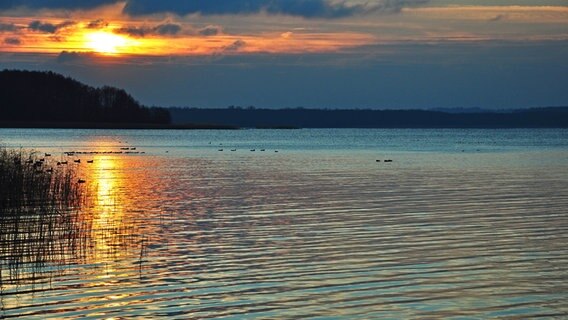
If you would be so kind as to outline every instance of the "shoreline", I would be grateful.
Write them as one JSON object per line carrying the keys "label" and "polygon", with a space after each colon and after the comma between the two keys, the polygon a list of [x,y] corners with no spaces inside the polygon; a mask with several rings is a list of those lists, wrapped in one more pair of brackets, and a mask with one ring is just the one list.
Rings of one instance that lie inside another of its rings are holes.
{"label": "shoreline", "polygon": [[142,123],[95,123],[73,122],[12,122],[0,121],[0,129],[108,129],[131,130],[242,130],[251,129],[274,130],[324,129],[566,129],[566,126],[550,126],[526,125],[522,126],[504,125],[495,125],[491,126],[487,125],[456,126],[430,126],[426,125],[420,126],[401,125],[383,126],[331,126],[327,127],[315,126],[311,126],[303,127],[282,125],[284,126],[242,126],[207,123],[184,123],[164,124]]}
{"label": "shoreline", "polygon": [[191,123],[183,124],[163,124],[141,123],[100,123],[64,122],[0,122],[0,128],[29,129],[123,129],[142,130],[146,129],[163,130],[238,130],[242,128],[236,126],[212,124],[195,124]]}

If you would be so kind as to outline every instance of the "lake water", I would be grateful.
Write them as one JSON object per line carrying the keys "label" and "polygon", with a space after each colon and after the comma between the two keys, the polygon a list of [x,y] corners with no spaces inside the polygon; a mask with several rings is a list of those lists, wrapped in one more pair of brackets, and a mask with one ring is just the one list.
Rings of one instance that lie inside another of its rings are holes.
{"label": "lake water", "polygon": [[[389,319],[568,318],[568,130],[395,130],[334,129],[203,131],[0,129],[0,144],[12,148],[23,148],[52,153],[47,162],[70,160],[92,196],[84,209],[90,224],[84,236],[84,245],[40,261],[30,255],[16,271],[6,264],[11,253],[6,244],[0,244],[0,264],[2,268],[1,317],[108,319],[132,318],[203,319],[278,319],[301,318],[326,319]],[[89,153],[65,156],[68,151]]]}

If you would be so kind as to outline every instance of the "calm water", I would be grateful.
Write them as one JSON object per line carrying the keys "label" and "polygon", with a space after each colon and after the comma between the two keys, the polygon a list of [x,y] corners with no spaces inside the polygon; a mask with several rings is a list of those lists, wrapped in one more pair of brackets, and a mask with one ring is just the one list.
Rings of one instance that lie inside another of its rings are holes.
{"label": "calm water", "polygon": [[[91,223],[84,247],[39,263],[31,256],[15,277],[6,264],[10,250],[0,250],[2,270],[1,317],[58,318],[99,318],[238,319],[246,318],[387,319],[568,318],[568,130],[282,130],[200,131],[79,130],[0,130],[0,145],[53,153],[50,162],[69,160],[77,169],[93,196],[84,209]],[[64,151],[97,152],[67,158]],[[137,148],[126,155],[122,147]],[[80,157],[81,165],[70,161]],[[393,159],[392,164],[377,160]]]}

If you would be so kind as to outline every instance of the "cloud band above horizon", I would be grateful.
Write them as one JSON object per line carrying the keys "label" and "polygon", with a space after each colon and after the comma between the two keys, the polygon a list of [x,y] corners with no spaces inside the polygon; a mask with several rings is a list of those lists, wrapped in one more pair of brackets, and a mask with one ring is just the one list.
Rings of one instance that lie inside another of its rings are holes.
{"label": "cloud band above horizon", "polygon": [[94,0],[84,1],[62,0],[49,1],[33,0],[12,0],[0,2],[0,10],[19,8],[40,9],[59,9],[82,10],[120,3],[124,3],[123,13],[134,16],[167,13],[183,16],[192,14],[207,15],[245,15],[263,13],[274,15],[284,15],[297,16],[305,18],[338,18],[375,12],[397,13],[404,7],[416,6],[428,3],[430,0],[370,0],[366,1],[356,0],[245,0],[241,1],[233,0],[199,1],[200,0],[170,1],[138,0]]}
{"label": "cloud band above horizon", "polygon": [[306,18],[338,18],[374,12],[399,12],[403,7],[427,3],[430,0],[386,0],[364,1],[343,0],[339,1],[323,0],[252,0],[242,1],[228,0],[206,1],[181,1],[173,3],[169,2],[146,0],[129,0],[124,8],[124,12],[131,15],[139,15],[159,13],[172,13],[180,15],[196,14],[207,15],[249,14],[265,13],[269,14],[299,16]]}

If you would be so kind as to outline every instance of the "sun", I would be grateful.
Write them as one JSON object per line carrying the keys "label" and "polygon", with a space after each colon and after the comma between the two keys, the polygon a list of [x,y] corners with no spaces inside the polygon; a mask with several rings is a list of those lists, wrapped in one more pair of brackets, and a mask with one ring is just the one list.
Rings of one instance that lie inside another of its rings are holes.
{"label": "sun", "polygon": [[85,35],[86,40],[85,45],[88,48],[96,52],[104,54],[118,54],[124,51],[129,44],[129,42],[126,37],[111,33],[102,31],[89,33]]}

